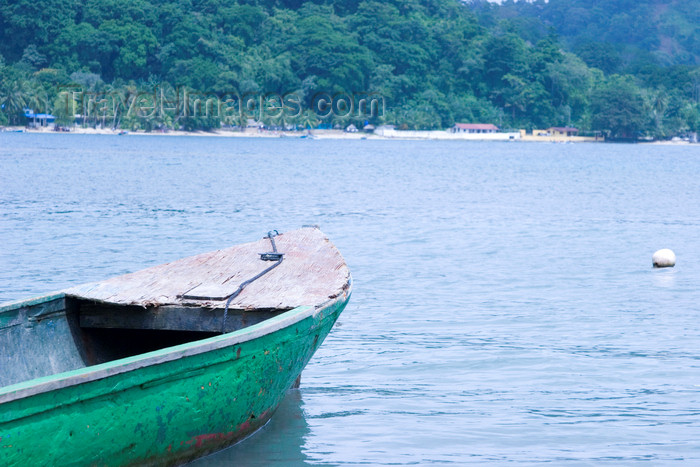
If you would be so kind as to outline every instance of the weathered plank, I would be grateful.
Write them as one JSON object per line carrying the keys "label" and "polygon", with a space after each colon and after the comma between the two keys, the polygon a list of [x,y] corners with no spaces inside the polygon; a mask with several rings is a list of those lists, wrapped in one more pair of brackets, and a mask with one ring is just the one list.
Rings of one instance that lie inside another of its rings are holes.
{"label": "weathered plank", "polygon": [[[79,351],[71,337],[70,322],[66,315],[66,300],[58,294],[51,300],[36,302],[28,301],[27,306],[19,306],[14,309],[0,312],[0,340],[2,347],[0,354],[0,387],[85,366]],[[1,460],[0,465],[6,465]]]}
{"label": "weathered plank", "polygon": [[87,328],[150,329],[155,330],[213,332],[230,332],[256,324],[280,314],[283,310],[257,310],[253,311],[237,310],[229,310],[226,319],[225,331],[223,327],[224,319],[224,310],[220,308],[213,309],[198,307],[166,306],[144,308],[136,306],[124,306],[97,304],[81,304],[79,318],[80,328]]}
{"label": "weathered plank", "polygon": [[13,326],[22,325],[28,325],[28,323],[40,321],[56,314],[65,314],[65,301],[61,296],[56,296],[53,300],[45,301],[38,303],[31,303],[25,306],[18,307],[0,312],[0,329]]}
{"label": "weathered plank", "polygon": [[[260,260],[260,253],[272,251],[269,239],[264,238],[258,241],[198,255],[103,281],[71,288],[64,291],[66,295],[106,303],[147,307],[170,305],[181,305],[216,308],[223,308],[227,297],[234,293],[242,283],[269,267],[272,263]],[[243,310],[262,309],[290,309],[304,305],[317,305],[338,296],[349,286],[350,274],[344,259],[321,231],[316,228],[304,228],[275,236],[278,251],[284,254],[284,260],[278,267],[249,285],[231,303],[230,308]],[[206,292],[210,296],[222,300],[197,300],[182,298],[195,289]]]}

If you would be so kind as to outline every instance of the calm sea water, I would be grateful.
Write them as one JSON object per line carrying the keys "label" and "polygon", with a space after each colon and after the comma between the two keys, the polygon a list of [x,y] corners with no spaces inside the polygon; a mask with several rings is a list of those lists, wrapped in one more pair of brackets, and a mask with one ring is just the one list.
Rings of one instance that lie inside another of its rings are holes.
{"label": "calm sea water", "polygon": [[[269,425],[249,439],[192,465],[462,465],[467,463],[581,465],[700,462],[700,147],[676,146],[373,141],[276,140],[170,137],[0,134],[0,301],[18,299],[262,237],[269,229],[290,230],[305,224],[319,224],[344,254],[354,276],[354,296],[338,323],[304,372],[300,391],[291,391]],[[675,269],[652,270],[651,254],[659,248],[672,248],[679,258]]]}

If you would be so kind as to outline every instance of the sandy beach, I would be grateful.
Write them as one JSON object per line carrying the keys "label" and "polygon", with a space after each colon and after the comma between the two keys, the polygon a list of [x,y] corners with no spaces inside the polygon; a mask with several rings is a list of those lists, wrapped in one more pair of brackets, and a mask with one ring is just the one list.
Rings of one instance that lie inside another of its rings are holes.
{"label": "sandy beach", "polygon": [[250,129],[244,131],[224,129],[220,129],[212,131],[187,131],[175,130],[144,132],[146,131],[131,131],[119,129],[99,128],[87,128],[75,127],[66,132],[58,132],[48,128],[28,128],[20,126],[4,127],[0,131],[9,132],[19,132],[49,134],[77,134],[100,135],[147,136],[188,136],[211,137],[225,137],[234,138],[238,137],[253,138],[302,138],[307,137],[322,139],[397,139],[383,137],[369,133],[350,133],[339,130],[318,130],[293,132]]}
{"label": "sandy beach", "polygon": [[[560,143],[605,142],[605,140],[596,140],[587,137],[535,136],[529,134],[513,139],[501,138],[503,139],[486,138],[479,135],[456,135],[447,131],[392,131],[390,135],[384,135],[362,132],[348,132],[341,130],[316,129],[309,131],[273,131],[250,128],[244,131],[228,129],[221,129],[210,131],[191,131],[171,130],[163,131],[159,130],[150,132],[142,131],[130,131],[119,129],[115,130],[108,128],[91,128],[73,127],[67,132],[58,132],[49,127],[31,128],[20,126],[9,126],[0,128],[0,132],[18,132],[48,134],[115,135],[132,136],[180,136],[203,137],[246,138],[335,139],[342,140],[447,140],[474,141],[506,141]],[[650,141],[639,140],[635,144],[676,145],[692,145],[699,144],[686,140],[674,139]]]}

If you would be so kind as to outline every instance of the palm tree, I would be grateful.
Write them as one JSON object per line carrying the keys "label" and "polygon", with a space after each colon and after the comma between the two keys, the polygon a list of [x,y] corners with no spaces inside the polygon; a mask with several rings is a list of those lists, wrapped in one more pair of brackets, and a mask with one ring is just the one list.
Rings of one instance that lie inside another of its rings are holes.
{"label": "palm tree", "polygon": [[22,117],[27,103],[27,99],[28,95],[25,82],[19,79],[12,81],[7,81],[0,89],[0,109],[8,116],[10,124],[16,124],[20,123]]}
{"label": "palm tree", "polygon": [[232,110],[224,114],[224,116],[222,120],[224,124],[232,126],[237,126],[240,131],[244,131],[247,121],[240,112],[236,112]]}
{"label": "palm tree", "polygon": [[300,123],[304,128],[309,129],[316,127],[320,122],[317,114],[311,109],[306,109],[308,110],[304,111],[300,118]]}
{"label": "palm tree", "polygon": [[74,106],[72,93],[65,91],[58,94],[53,104],[53,114],[56,118],[56,124],[62,126],[69,126],[75,123]]}
{"label": "palm tree", "polygon": [[49,96],[43,87],[37,84],[28,86],[27,94],[25,100],[27,107],[31,108],[34,114],[33,123],[36,127],[36,114],[39,112],[46,113],[49,107],[48,102]]}
{"label": "palm tree", "polygon": [[287,119],[285,113],[283,100],[281,96],[275,96],[271,97],[267,97],[265,103],[263,121],[267,124],[281,127],[284,130],[287,123]]}

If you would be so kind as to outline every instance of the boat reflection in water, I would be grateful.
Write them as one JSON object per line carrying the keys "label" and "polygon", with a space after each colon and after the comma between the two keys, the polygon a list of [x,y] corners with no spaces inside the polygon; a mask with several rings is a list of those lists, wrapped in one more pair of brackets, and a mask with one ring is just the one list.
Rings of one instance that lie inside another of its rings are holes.
{"label": "boat reflection in water", "polygon": [[291,389],[280,404],[274,416],[265,426],[248,438],[228,448],[187,464],[188,467],[229,467],[233,465],[244,465],[248,467],[262,467],[275,464],[293,466],[308,465],[309,460],[303,449],[307,436],[311,433],[304,411],[304,403],[301,390]]}

